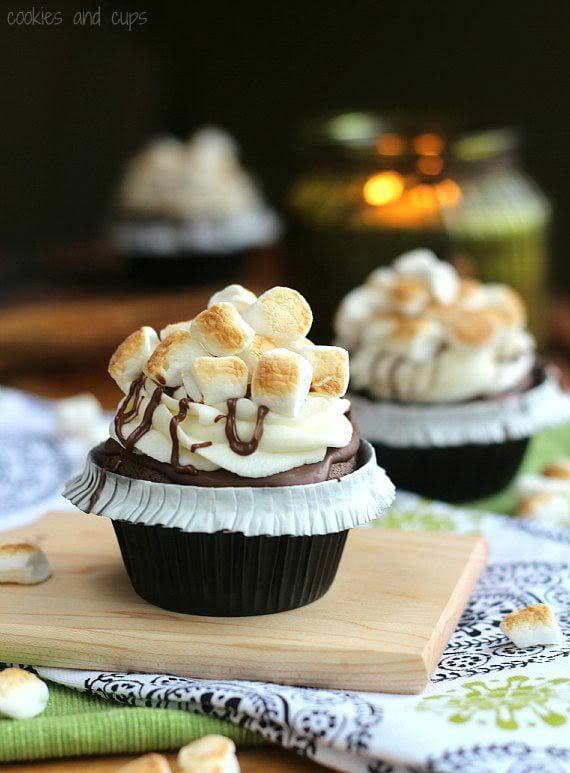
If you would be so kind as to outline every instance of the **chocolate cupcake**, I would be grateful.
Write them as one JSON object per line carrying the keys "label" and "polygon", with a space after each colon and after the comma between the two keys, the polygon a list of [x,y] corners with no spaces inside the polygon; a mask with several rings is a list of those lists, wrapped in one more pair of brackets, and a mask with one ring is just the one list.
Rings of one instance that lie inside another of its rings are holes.
{"label": "chocolate cupcake", "polygon": [[361,438],[350,417],[350,403],[344,397],[348,382],[348,353],[340,347],[316,346],[306,338],[312,323],[311,309],[301,294],[278,286],[257,297],[243,287],[234,284],[211,297],[208,308],[191,320],[170,325],[158,334],[146,326],[129,335],[111,358],[109,371],[125,395],[118,408],[109,440],[92,450],[83,473],[69,484],[64,494],[82,510],[111,518],[133,587],[145,600],[174,611],[210,615],[253,615],[280,611],[308,604],[324,594],[334,579],[349,529],[375,519],[393,499],[393,485],[376,463],[373,448]]}
{"label": "chocolate cupcake", "polygon": [[279,235],[280,225],[276,214],[266,206],[254,180],[239,164],[237,146],[228,133],[210,126],[197,132],[186,143],[169,136],[156,138],[129,160],[117,192],[115,223],[112,230],[113,239],[119,251],[133,268],[137,276],[165,284],[177,284],[185,277],[196,283],[226,277],[237,271],[243,256],[251,250],[273,244]]}
{"label": "chocolate cupcake", "polygon": [[371,273],[365,284],[351,291],[340,304],[335,321],[338,343],[351,351],[351,401],[355,417],[373,443],[387,471],[397,486],[431,497],[451,501],[471,500],[498,492],[511,481],[521,463],[531,436],[541,429],[570,420],[570,398],[561,391],[555,371],[537,365],[534,340],[525,327],[525,308],[519,295],[508,286],[460,278],[451,264],[439,260],[428,250],[418,249],[399,257],[390,268],[380,268]]}

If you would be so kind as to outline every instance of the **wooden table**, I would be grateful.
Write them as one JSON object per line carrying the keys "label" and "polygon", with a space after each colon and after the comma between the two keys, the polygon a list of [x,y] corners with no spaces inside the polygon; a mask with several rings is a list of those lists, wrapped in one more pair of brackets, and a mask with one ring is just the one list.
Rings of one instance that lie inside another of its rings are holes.
{"label": "wooden table", "polygon": [[[283,772],[308,773],[325,770],[324,767],[276,748],[247,748],[238,750],[238,757],[242,773],[279,773]],[[22,763],[1,766],[4,773],[110,773],[117,770],[123,765],[141,755],[98,758],[89,759],[85,758],[33,763]],[[173,771],[177,771],[176,762],[176,754],[166,754]]]}

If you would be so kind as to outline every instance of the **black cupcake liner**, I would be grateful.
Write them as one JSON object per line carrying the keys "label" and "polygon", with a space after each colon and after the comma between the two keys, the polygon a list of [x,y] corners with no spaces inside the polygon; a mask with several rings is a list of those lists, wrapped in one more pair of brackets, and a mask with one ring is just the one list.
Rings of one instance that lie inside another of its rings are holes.
{"label": "black cupcake liner", "polygon": [[113,524],[125,566],[134,589],[143,599],[167,610],[191,614],[213,616],[248,616],[275,613],[300,607],[315,601],[326,593],[334,580],[349,531],[313,536],[261,536],[249,537],[234,532],[192,533],[157,525],[149,526],[114,520]]}
{"label": "black cupcake liner", "polygon": [[419,448],[421,447],[397,447],[371,441],[375,449],[379,464],[383,467],[396,486],[429,498],[450,502],[464,502],[490,496],[499,492],[513,480],[521,464],[530,441],[529,437],[497,443]]}

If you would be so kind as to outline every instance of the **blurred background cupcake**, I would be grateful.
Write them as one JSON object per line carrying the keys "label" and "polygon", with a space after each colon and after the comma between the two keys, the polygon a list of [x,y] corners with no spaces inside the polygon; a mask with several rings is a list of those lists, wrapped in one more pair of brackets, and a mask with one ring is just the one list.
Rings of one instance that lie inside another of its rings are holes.
{"label": "blurred background cupcake", "polygon": [[526,309],[518,292],[503,284],[484,284],[472,279],[461,279],[451,264],[439,260],[430,250],[418,249],[400,256],[391,267],[376,268],[362,285],[349,292],[340,304],[335,321],[338,342],[351,352],[352,410],[365,435],[374,443],[381,463],[398,486],[428,496],[449,501],[471,500],[498,492],[511,481],[523,459],[530,437],[537,431],[570,420],[570,398],[560,390],[555,372],[541,366],[535,355],[535,339],[526,329]]}
{"label": "blurred background cupcake", "polygon": [[140,276],[167,284],[174,284],[186,278],[198,283],[238,273],[245,252],[273,244],[280,234],[279,217],[265,204],[258,184],[239,162],[237,144],[227,132],[215,127],[206,127],[193,134],[186,143],[172,136],[156,137],[128,161],[116,195],[116,220],[113,230],[113,237],[118,249]]}

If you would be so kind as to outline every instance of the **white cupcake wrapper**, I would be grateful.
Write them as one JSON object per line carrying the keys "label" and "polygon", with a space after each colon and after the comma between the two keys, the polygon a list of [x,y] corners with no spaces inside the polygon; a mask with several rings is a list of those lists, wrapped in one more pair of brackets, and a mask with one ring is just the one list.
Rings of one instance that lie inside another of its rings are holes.
{"label": "white cupcake wrapper", "polygon": [[539,385],[524,392],[499,398],[455,404],[435,405],[406,405],[388,402],[376,402],[357,395],[349,395],[353,417],[369,440],[395,447],[405,447],[409,446],[421,448],[497,443],[530,437],[538,431],[570,421],[570,395],[561,389],[557,370],[550,366],[545,369],[545,380]]}
{"label": "white cupcake wrapper", "polygon": [[[186,532],[214,533],[224,530],[242,533],[246,536],[314,535],[334,533],[365,524],[381,515],[394,499],[394,486],[383,470],[377,466],[374,449],[362,439],[360,451],[363,463],[357,470],[339,480],[330,480],[314,484],[278,487],[212,488],[169,483],[165,484],[132,479],[107,471],[100,494],[91,512],[117,520],[176,528]],[[99,483],[101,469],[90,456],[82,473],[68,483],[63,495],[81,510],[87,512],[90,500]]]}
{"label": "white cupcake wrapper", "polygon": [[141,255],[156,256],[186,251],[208,253],[226,252],[262,246],[273,243],[280,236],[281,226],[278,216],[266,207],[255,210],[221,217],[206,217],[181,219],[179,223],[162,221],[157,219],[146,222],[120,223],[113,227],[112,234],[119,248],[127,252],[136,252]]}

